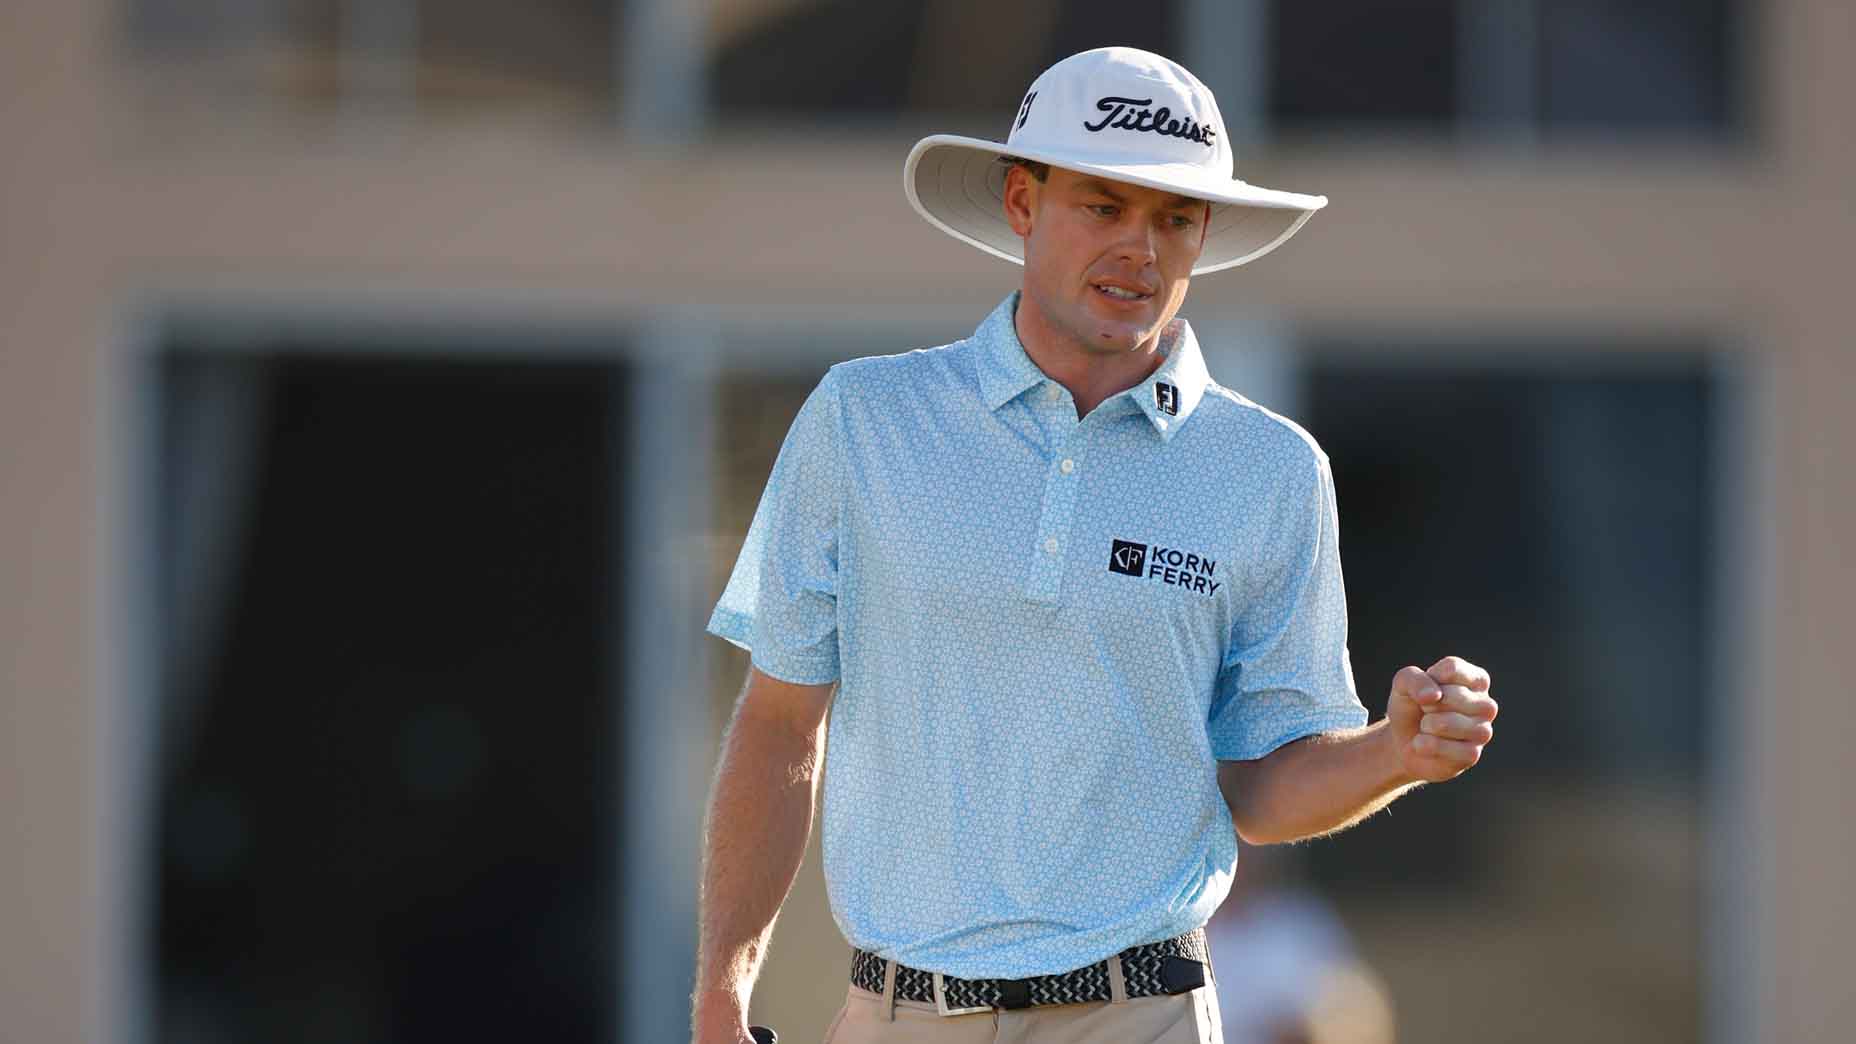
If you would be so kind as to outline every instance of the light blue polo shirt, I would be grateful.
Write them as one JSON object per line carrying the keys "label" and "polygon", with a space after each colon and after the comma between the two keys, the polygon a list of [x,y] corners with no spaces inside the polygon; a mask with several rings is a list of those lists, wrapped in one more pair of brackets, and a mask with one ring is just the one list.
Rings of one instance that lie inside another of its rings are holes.
{"label": "light blue polo shirt", "polygon": [[1066,971],[1202,925],[1227,894],[1237,857],[1233,824],[1215,782],[1216,759],[1254,759],[1304,735],[1366,722],[1351,677],[1331,475],[1326,457],[1302,429],[1211,381],[1189,325],[1178,319],[1162,334],[1163,366],[1078,421],[1070,394],[1031,363],[1016,335],[1012,294],[963,342],[833,366],[805,403],[787,437],[709,630],[749,649],[759,670],[792,683],[840,683],[830,714],[823,817],[824,868],[834,916],[849,942],[909,966],[962,977],[1022,977]]}

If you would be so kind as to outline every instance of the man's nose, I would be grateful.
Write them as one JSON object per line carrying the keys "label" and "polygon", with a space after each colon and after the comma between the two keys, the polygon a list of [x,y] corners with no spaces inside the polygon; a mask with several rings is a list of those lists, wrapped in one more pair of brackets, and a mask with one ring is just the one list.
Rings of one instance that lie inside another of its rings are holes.
{"label": "man's nose", "polygon": [[1118,245],[1118,254],[1122,260],[1142,267],[1154,263],[1156,259],[1155,233],[1149,221],[1132,222]]}

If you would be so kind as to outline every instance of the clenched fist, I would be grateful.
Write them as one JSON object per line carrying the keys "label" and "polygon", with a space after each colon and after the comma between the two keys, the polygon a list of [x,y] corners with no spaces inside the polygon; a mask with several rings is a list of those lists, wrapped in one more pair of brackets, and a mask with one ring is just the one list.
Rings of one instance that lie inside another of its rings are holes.
{"label": "clenched fist", "polygon": [[1387,720],[1397,743],[1398,756],[1404,771],[1414,779],[1435,782],[1451,779],[1475,765],[1493,736],[1493,723],[1500,707],[1490,695],[1491,677],[1487,671],[1456,656],[1446,656],[1426,671],[1410,665],[1394,676],[1387,707]]}

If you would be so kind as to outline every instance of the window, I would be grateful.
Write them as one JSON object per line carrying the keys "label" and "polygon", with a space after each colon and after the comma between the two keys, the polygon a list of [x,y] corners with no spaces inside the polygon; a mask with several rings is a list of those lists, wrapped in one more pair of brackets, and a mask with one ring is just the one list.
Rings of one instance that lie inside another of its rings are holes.
{"label": "window", "polygon": [[1273,65],[1269,97],[1269,115],[1278,129],[1290,131],[1364,125],[1431,125],[1446,128],[1455,117],[1457,96],[1458,26],[1454,0],[1304,0],[1274,4],[1268,52]]}
{"label": "window", "polygon": [[1674,131],[1716,135],[1728,130],[1733,120],[1730,86],[1735,80],[1732,17],[1729,0],[1639,0],[1625,5],[1597,0],[1539,0],[1540,68],[1540,121],[1553,131]]}
{"label": "window", "polygon": [[712,25],[710,72],[714,102],[723,119],[762,120],[828,115],[867,120],[889,120],[904,112],[969,114],[976,122],[965,130],[997,137],[1031,81],[1047,66],[1073,53],[1116,43],[1177,55],[1181,0],[1133,8],[1100,0],[1065,3],[1043,0],[1020,3],[872,3],[861,0],[738,0],[722,4]]}
{"label": "window", "polygon": [[1629,4],[1584,0],[1278,0],[1270,4],[1268,112],[1278,132],[1290,133],[1377,130],[1506,135],[1517,129],[1555,136],[1638,133],[1719,137],[1733,131],[1743,34],[1737,33],[1742,5],[1731,0],[1651,0]]}

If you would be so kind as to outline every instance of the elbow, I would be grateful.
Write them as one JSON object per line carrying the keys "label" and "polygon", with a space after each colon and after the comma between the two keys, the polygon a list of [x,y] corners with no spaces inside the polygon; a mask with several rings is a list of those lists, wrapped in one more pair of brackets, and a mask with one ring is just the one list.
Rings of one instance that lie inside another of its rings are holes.
{"label": "elbow", "polygon": [[1218,784],[1238,839],[1245,844],[1257,846],[1279,843],[1289,839],[1267,813],[1267,804],[1263,799],[1264,783],[1258,762],[1226,762],[1219,765]]}
{"label": "elbow", "polygon": [[1277,825],[1263,820],[1253,815],[1240,816],[1233,810],[1233,821],[1237,838],[1245,844],[1254,847],[1282,843],[1294,839]]}
{"label": "elbow", "polygon": [[1251,802],[1226,792],[1226,803],[1237,838],[1246,845],[1257,846],[1275,844],[1289,839],[1284,835],[1280,824],[1274,822]]}

